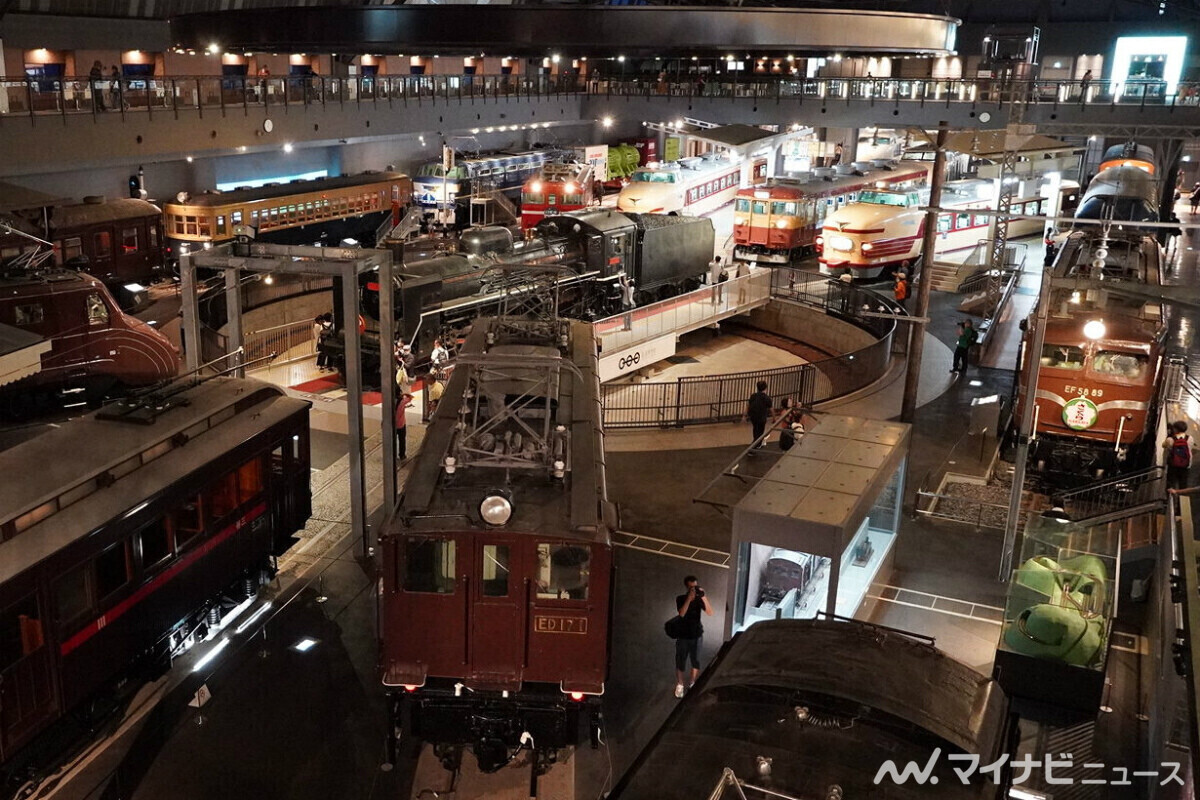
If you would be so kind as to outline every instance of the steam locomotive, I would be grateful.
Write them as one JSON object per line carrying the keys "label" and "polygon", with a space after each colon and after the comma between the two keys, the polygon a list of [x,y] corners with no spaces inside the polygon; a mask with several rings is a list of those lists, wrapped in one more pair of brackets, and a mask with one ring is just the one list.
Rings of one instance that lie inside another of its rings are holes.
{"label": "steam locomotive", "polygon": [[[403,245],[393,246],[397,256],[395,299],[397,331],[419,359],[429,354],[435,338],[452,339],[473,319],[496,309],[504,298],[528,292],[537,281],[533,271],[546,266],[560,267],[555,283],[560,295],[560,313],[573,318],[594,319],[616,312],[620,306],[619,278],[626,276],[634,282],[636,303],[643,304],[698,288],[714,251],[715,233],[710,219],[628,214],[605,209],[574,212],[548,217],[538,224],[531,237],[516,241],[506,228],[479,228],[466,232],[455,244],[455,252],[406,253]],[[366,274],[359,279],[359,304],[367,334],[364,343],[363,374],[378,374],[379,283],[375,274]],[[344,373],[344,340],[338,332],[327,343],[327,351]],[[334,309],[341,309],[340,298],[335,298]],[[336,326],[339,332],[345,328],[340,318]]]}
{"label": "steam locomotive", "polygon": [[[535,769],[545,770],[558,750],[581,741],[584,715],[590,715],[594,744],[608,668],[612,553],[610,532],[616,525],[615,507],[607,499],[596,342],[590,324],[565,320],[497,317],[477,320],[466,340],[396,508],[390,514],[380,535],[382,586],[379,598],[379,675],[388,696],[392,732],[434,744],[444,766],[456,769],[464,747],[470,747],[484,773],[507,765],[524,746],[534,751]],[[397,736],[388,737],[389,754],[394,761]]]}

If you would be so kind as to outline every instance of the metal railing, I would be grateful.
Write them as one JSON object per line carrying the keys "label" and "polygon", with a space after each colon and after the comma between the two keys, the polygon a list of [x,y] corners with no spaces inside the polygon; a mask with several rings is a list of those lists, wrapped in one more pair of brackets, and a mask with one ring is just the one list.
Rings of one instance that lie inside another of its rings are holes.
{"label": "metal railing", "polygon": [[663,82],[641,77],[590,78],[577,76],[517,75],[279,76],[184,76],[91,79],[86,76],[47,78],[25,77],[0,81],[0,117],[17,115],[131,113],[174,113],[187,109],[223,111],[255,107],[481,101],[583,94],[610,97],[704,97],[759,100],[835,101],[918,105],[963,103],[1002,106],[1015,103],[1053,106],[1151,106],[1200,108],[1200,82],[1179,83],[1168,95],[1166,81],[1125,82],[1035,81],[1007,82],[985,79],[867,79],[833,78],[803,79],[763,76],[701,83],[685,77]]}
{"label": "metal railing", "polygon": [[801,365],[710,376],[682,377],[673,381],[637,383],[605,384],[602,388],[605,427],[614,428],[668,427],[736,421],[745,413],[746,403],[759,380],[767,381],[773,399],[790,398],[804,408],[866,387],[884,375],[890,363],[893,334],[897,323],[892,319],[862,315],[866,313],[897,313],[896,302],[875,292],[796,270],[772,270],[772,296],[820,308],[828,314],[850,321],[875,335],[877,340],[857,351]]}
{"label": "metal railing", "polygon": [[1156,466],[1141,471],[1125,474],[1086,485],[1077,489],[1058,493],[1064,502],[1064,508],[1074,521],[1086,521],[1093,518],[1106,517],[1119,518],[1121,511],[1129,514],[1142,513],[1163,504],[1165,495],[1163,486],[1164,470]]}
{"label": "metal railing", "polygon": [[273,355],[277,356],[276,364],[288,363],[311,357],[316,354],[313,320],[304,320],[271,327],[248,333],[244,337],[244,359],[248,362]]}

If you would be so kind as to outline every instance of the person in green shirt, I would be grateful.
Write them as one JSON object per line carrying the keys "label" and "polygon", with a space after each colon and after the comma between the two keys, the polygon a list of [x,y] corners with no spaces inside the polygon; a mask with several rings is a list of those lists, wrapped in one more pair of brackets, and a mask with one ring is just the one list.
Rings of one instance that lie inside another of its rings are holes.
{"label": "person in green shirt", "polygon": [[967,366],[969,350],[978,340],[978,333],[969,319],[959,323],[957,328],[958,333],[953,358],[951,373],[965,372]]}

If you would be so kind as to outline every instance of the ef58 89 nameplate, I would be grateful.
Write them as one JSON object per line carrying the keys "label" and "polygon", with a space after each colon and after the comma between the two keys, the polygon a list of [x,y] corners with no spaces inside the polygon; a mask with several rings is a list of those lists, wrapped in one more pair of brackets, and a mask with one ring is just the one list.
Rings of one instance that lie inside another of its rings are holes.
{"label": "ef58 89 nameplate", "polygon": [[543,616],[535,615],[533,619],[535,632],[544,633],[567,634],[587,634],[588,617]]}

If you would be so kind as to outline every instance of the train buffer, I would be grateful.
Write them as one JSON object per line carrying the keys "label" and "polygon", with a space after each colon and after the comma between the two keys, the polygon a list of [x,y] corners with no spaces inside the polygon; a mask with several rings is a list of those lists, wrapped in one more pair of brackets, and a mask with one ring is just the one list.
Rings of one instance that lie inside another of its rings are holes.
{"label": "train buffer", "polygon": [[706,285],[694,291],[635,308],[598,321],[594,324],[601,351],[599,369],[601,382],[605,382],[631,373],[674,355],[679,337],[688,332],[717,325],[721,321],[766,305],[771,295],[771,269],[751,268],[748,275],[733,278],[713,286]]}

